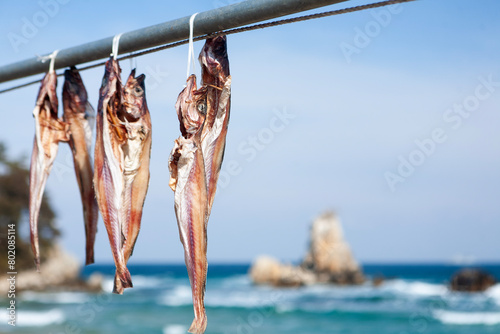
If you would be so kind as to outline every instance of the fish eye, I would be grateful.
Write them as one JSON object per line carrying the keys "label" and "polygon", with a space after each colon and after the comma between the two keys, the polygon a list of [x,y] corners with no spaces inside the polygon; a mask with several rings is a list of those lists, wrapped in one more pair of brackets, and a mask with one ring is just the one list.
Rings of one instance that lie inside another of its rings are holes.
{"label": "fish eye", "polygon": [[203,103],[199,103],[197,106],[197,109],[200,113],[205,114],[206,112],[206,103],[202,102]]}
{"label": "fish eye", "polygon": [[142,88],[138,87],[135,87],[134,90],[135,94],[138,95],[142,94],[143,92]]}

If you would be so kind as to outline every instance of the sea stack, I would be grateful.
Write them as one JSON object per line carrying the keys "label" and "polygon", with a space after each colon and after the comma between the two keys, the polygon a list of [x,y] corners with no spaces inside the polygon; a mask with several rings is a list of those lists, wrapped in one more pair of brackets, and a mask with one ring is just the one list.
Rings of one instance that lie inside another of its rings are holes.
{"label": "sea stack", "polygon": [[338,218],[333,212],[326,212],[317,218],[312,224],[310,234],[310,243],[308,252],[302,263],[301,267],[307,269],[316,273],[318,282],[330,282],[340,284],[360,284],[365,280],[361,269],[358,263],[353,256],[349,244],[345,241],[342,227]]}
{"label": "sea stack", "polygon": [[288,264],[282,264],[278,261],[268,256],[262,256],[256,259],[250,270],[250,276],[255,284],[267,284],[275,286],[298,286],[319,283],[346,284],[360,284],[364,282],[365,278],[359,265],[352,255],[349,244],[344,240],[343,231],[338,217],[332,212],[326,212],[318,217],[313,223],[310,230],[310,238],[308,251],[300,266],[295,266]]}
{"label": "sea stack", "polygon": [[463,269],[453,275],[450,281],[450,288],[452,291],[471,292],[481,292],[486,290],[496,284],[496,280],[494,276],[482,270],[478,269],[474,269],[466,268],[468,269]]}

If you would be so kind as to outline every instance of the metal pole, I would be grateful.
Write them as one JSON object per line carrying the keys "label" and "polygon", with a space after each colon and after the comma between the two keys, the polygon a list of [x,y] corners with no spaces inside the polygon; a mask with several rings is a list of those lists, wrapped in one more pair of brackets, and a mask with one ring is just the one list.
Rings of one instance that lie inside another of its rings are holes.
{"label": "metal pole", "polygon": [[[198,36],[238,27],[312,9],[343,2],[349,0],[248,0],[242,2],[203,12],[199,13],[196,17],[194,27],[194,36]],[[125,33],[121,35],[119,50],[121,54],[133,52],[189,38],[189,16],[182,18]],[[60,50],[55,61],[55,69],[63,68],[109,57],[111,50],[113,37],[108,37],[100,40],[65,49]],[[41,63],[37,58],[33,58],[0,67],[0,83],[47,72],[50,62]]]}

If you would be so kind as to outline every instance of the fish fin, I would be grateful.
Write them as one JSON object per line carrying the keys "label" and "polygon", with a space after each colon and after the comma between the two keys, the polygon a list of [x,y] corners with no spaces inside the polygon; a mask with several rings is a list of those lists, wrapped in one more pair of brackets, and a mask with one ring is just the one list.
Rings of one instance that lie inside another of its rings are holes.
{"label": "fish fin", "polygon": [[205,332],[207,325],[207,317],[205,313],[202,313],[204,314],[200,317],[194,319],[189,329],[188,330],[189,333],[200,334],[206,333]]}

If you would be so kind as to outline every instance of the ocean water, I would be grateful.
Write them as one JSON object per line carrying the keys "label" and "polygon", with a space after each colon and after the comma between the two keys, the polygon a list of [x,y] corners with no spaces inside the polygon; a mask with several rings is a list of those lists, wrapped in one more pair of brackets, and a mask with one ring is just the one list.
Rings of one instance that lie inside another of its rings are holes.
{"label": "ocean water", "polygon": [[[445,265],[364,265],[364,272],[371,277],[382,275],[387,278],[382,285],[375,287],[369,283],[359,286],[348,287],[319,285],[297,288],[276,288],[252,285],[247,275],[248,265],[212,265],[209,269],[206,297],[208,321],[207,333],[240,334],[274,334],[279,333],[302,334],[323,333],[362,334],[377,333],[398,334],[421,333],[435,334],[448,333],[466,334],[500,333],[500,283],[485,292],[474,294],[450,292],[445,282],[460,267]],[[87,333],[91,334],[137,333],[181,334],[186,332],[193,318],[190,287],[184,265],[129,265],[135,288],[126,290],[124,295],[120,296],[111,294],[114,265],[93,265],[84,269],[82,275],[87,276],[94,272],[101,272],[105,278],[104,293],[63,292],[56,293],[26,292],[17,296],[17,327],[7,326],[7,311],[0,312],[0,333],[41,333],[64,334]],[[500,265],[484,265],[486,269],[500,279]],[[1,305],[6,305],[7,299],[0,299]]]}

